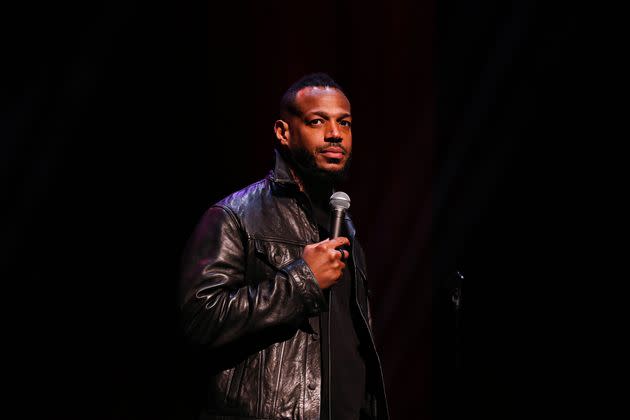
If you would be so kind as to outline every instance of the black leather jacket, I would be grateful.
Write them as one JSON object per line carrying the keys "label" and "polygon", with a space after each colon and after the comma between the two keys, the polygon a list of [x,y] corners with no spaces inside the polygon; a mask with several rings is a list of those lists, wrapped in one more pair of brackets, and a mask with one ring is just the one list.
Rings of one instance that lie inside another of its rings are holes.
{"label": "black leather jacket", "polygon": [[[186,336],[203,351],[204,364],[199,366],[209,381],[207,408],[201,419],[319,419],[320,413],[321,372],[318,314],[327,309],[325,298],[309,267],[301,257],[304,246],[319,241],[319,234],[306,198],[290,175],[285,162],[277,152],[275,169],[264,179],[225,198],[207,211],[196,228],[184,255],[181,285],[183,322]],[[372,338],[364,255],[357,240],[351,220],[346,217],[346,228],[351,244],[351,254],[354,270],[356,304],[363,323],[360,334],[367,350],[368,396],[373,419],[388,419],[388,414],[381,367]]]}

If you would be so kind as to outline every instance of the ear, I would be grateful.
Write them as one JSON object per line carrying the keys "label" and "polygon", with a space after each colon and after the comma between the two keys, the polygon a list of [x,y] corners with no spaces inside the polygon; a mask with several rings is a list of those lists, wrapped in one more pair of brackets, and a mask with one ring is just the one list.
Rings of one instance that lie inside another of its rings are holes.
{"label": "ear", "polygon": [[290,133],[288,123],[282,120],[277,120],[274,124],[274,131],[277,138],[281,145],[288,147],[290,139]]}

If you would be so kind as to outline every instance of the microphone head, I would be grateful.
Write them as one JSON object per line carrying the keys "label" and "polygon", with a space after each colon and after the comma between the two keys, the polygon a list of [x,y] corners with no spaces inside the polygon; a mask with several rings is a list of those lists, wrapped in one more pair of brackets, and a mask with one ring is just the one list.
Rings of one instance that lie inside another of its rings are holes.
{"label": "microphone head", "polygon": [[335,209],[348,210],[351,204],[350,197],[344,192],[339,191],[332,194],[329,201],[331,208]]}

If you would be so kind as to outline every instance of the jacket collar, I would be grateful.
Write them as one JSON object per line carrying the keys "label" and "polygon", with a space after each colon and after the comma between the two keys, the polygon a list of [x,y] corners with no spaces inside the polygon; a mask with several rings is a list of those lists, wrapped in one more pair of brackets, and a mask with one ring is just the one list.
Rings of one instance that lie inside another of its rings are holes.
{"label": "jacket collar", "polygon": [[[274,169],[269,173],[268,178],[271,182],[277,185],[285,187],[294,188],[299,190],[299,186],[291,173],[289,165],[280,152],[276,149],[274,149],[275,156],[275,160]],[[335,187],[333,184],[332,189],[332,193],[337,192]]]}
{"label": "jacket collar", "polygon": [[300,188],[291,174],[289,167],[289,165],[277,149],[274,150],[275,156],[275,160],[274,169],[269,173],[268,178],[275,184],[282,185],[280,186]]}

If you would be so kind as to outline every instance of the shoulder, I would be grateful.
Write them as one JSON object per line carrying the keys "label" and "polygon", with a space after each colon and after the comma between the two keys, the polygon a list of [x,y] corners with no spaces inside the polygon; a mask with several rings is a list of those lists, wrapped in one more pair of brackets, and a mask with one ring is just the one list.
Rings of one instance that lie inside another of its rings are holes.
{"label": "shoulder", "polygon": [[219,235],[223,234],[225,229],[237,229],[239,230],[243,228],[243,219],[248,213],[248,208],[257,207],[261,196],[265,194],[269,187],[267,179],[263,179],[237,191],[210,205],[205,211],[197,225],[197,231]]}
{"label": "shoulder", "polygon": [[247,210],[248,207],[254,206],[270,193],[270,185],[269,180],[266,178],[258,181],[250,185],[227,196],[216,203],[211,207],[219,207],[229,212],[236,214],[240,214]]}

